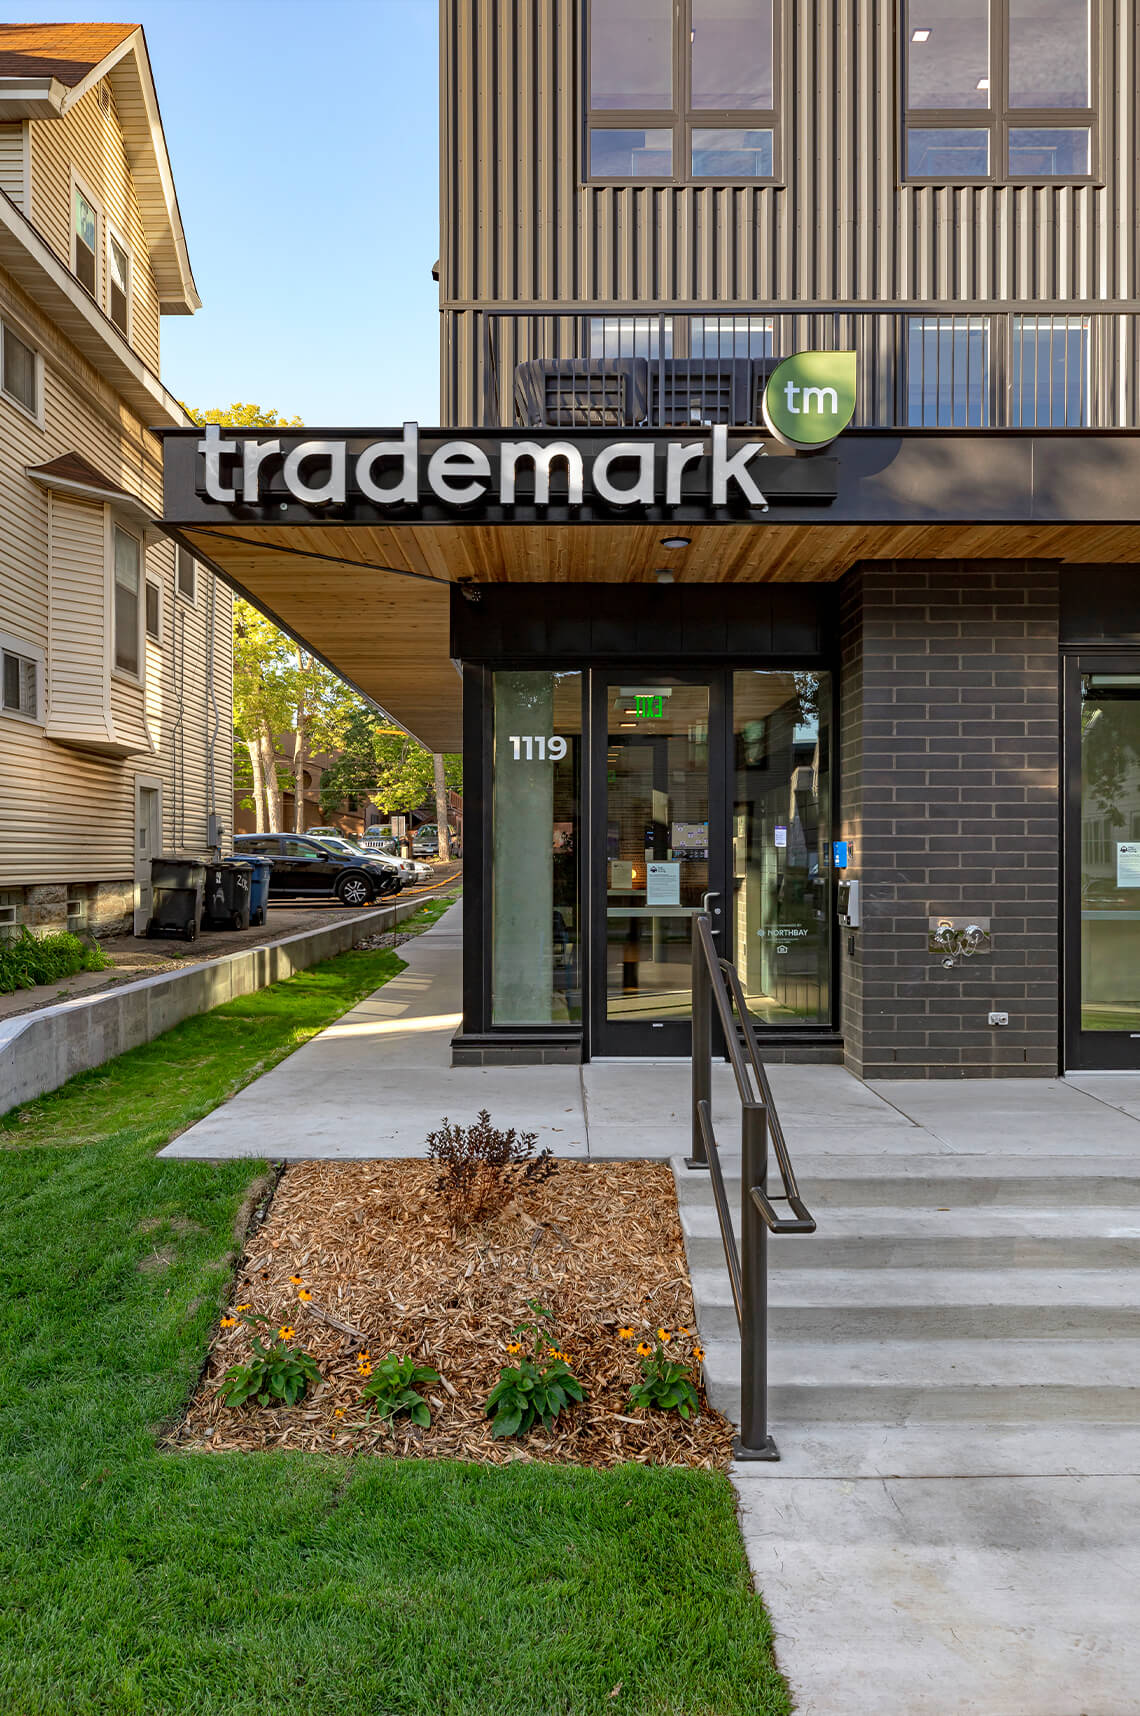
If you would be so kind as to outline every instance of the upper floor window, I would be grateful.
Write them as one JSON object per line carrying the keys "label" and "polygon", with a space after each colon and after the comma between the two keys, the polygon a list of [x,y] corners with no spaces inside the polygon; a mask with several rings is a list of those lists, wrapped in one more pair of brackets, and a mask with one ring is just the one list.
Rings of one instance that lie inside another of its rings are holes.
{"label": "upper floor window", "polygon": [[957,0],[949,7],[941,0],[906,0],[906,123],[905,168],[908,178],[944,181],[1087,180],[1094,173],[1096,120],[1093,68],[1093,0]]}
{"label": "upper floor window", "polygon": [[110,318],[126,338],[129,334],[131,259],[128,249],[109,231],[108,237],[109,290],[108,311]]}
{"label": "upper floor window", "polygon": [[677,182],[772,180],[776,174],[777,143],[775,78],[777,25],[775,0],[591,0],[588,8],[587,143],[588,174],[591,179]]}
{"label": "upper floor window", "polygon": [[113,526],[114,632],[114,663],[116,668],[136,676],[140,674],[140,613],[141,545],[138,539],[117,524]]}
{"label": "upper floor window", "polygon": [[196,562],[188,550],[179,545],[176,549],[176,583],[178,595],[188,602],[193,603],[196,597]]}
{"label": "upper floor window", "polygon": [[33,416],[38,416],[38,366],[36,353],[5,324],[0,324],[0,389]]}
{"label": "upper floor window", "polygon": [[2,683],[0,687],[0,706],[6,714],[14,714],[34,721],[39,719],[39,693],[42,659],[38,651],[33,654],[30,648],[4,647],[0,653],[0,664],[2,668]]}
{"label": "upper floor window", "polygon": [[73,269],[78,280],[88,293],[97,298],[98,218],[97,213],[92,203],[77,183],[73,188],[74,204],[73,241]]}

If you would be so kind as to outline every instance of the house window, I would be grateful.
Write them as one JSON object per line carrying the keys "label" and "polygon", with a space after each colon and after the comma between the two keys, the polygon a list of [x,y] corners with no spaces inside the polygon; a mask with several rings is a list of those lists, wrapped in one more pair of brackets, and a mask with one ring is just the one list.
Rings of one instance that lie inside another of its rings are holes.
{"label": "house window", "polygon": [[2,338],[0,342],[0,386],[3,392],[34,416],[38,413],[37,357],[35,352],[6,325],[2,325]]}
{"label": "house window", "polygon": [[1013,427],[1041,427],[1072,428],[1089,427],[1091,419],[1091,325],[1089,316],[1029,315],[1012,317],[1010,365],[1011,388],[1010,421]]}
{"label": "house window", "polygon": [[77,184],[73,190],[74,200],[73,261],[74,272],[79,282],[91,296],[97,297],[97,214],[92,204]]}
{"label": "house window", "polygon": [[138,539],[119,526],[113,525],[114,581],[114,659],[116,668],[137,677],[140,670],[140,571],[141,551]]}
{"label": "house window", "polygon": [[161,639],[161,592],[159,584],[153,580],[147,579],[145,587],[145,627],[147,635],[156,641]]}
{"label": "house window", "polygon": [[957,0],[949,7],[940,0],[907,0],[905,40],[906,119],[905,170],[909,178],[942,181],[1025,181],[1086,180],[1093,176],[1097,121],[1092,53],[1094,35],[1093,0]]}
{"label": "house window", "polygon": [[34,721],[38,719],[39,678],[40,664],[35,657],[5,648],[2,652],[2,705],[4,713],[19,715]]}
{"label": "house window", "polygon": [[588,173],[592,179],[646,181],[772,181],[777,175],[776,75],[778,22],[776,0],[590,0],[588,11],[587,140]]}
{"label": "house window", "polygon": [[176,583],[179,596],[192,604],[196,598],[196,562],[188,550],[180,546],[176,550]]}
{"label": "house window", "polygon": [[109,234],[108,244],[109,260],[109,300],[108,307],[110,318],[126,338],[129,328],[131,259],[129,253],[113,234]]}

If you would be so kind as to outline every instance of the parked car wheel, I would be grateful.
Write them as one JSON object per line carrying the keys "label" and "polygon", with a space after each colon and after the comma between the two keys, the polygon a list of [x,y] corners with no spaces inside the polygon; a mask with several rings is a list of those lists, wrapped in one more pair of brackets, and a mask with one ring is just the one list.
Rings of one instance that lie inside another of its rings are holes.
{"label": "parked car wheel", "polygon": [[335,891],[342,904],[349,906],[359,906],[369,904],[373,897],[373,889],[368,880],[360,875],[350,874],[340,877],[336,884]]}

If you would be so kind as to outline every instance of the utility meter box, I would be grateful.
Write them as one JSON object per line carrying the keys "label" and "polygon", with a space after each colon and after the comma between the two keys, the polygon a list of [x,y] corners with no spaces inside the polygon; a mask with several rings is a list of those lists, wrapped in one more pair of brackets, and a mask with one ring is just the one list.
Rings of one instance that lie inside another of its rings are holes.
{"label": "utility meter box", "polygon": [[850,880],[844,879],[837,883],[837,914],[839,923],[848,928],[860,928],[860,882],[855,879]]}

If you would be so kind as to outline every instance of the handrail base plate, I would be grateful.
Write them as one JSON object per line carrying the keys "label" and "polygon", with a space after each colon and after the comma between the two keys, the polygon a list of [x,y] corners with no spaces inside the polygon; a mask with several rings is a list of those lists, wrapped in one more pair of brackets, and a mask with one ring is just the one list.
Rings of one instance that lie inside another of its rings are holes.
{"label": "handrail base plate", "polygon": [[709,1159],[701,1159],[694,1156],[689,1156],[684,1158],[685,1168],[692,1169],[709,1169]]}
{"label": "handrail base plate", "polygon": [[780,1460],[780,1454],[772,1437],[768,1436],[760,1448],[745,1447],[738,1436],[733,1439],[733,1459],[738,1462],[761,1461],[772,1462]]}

